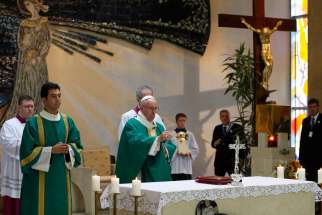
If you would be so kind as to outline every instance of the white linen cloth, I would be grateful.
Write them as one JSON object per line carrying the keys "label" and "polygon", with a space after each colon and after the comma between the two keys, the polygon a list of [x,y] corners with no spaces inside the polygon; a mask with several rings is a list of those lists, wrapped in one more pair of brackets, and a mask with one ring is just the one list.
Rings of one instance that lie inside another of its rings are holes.
{"label": "white linen cloth", "polygon": [[[265,177],[244,177],[242,186],[222,185],[213,185],[197,183],[193,180],[185,181],[162,182],[146,183],[142,183],[141,187],[144,194],[144,197],[140,200],[141,202],[139,210],[146,213],[161,215],[161,209],[170,203],[176,203],[184,201],[190,201],[197,200],[199,201],[207,199],[213,200],[218,199],[236,199],[242,197],[250,197],[271,196],[289,193],[306,192],[314,193],[316,197],[316,201],[322,201],[322,194],[321,190],[315,182],[303,181]],[[119,196],[118,209],[132,210],[133,199],[130,195],[132,184],[121,184],[120,187],[121,195]],[[108,206],[108,191],[105,189],[101,197],[101,206]]]}

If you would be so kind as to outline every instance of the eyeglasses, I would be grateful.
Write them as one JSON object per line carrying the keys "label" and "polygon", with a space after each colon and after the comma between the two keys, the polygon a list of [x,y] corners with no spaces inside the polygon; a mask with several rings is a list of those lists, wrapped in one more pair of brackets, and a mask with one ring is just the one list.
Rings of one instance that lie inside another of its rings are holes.
{"label": "eyeglasses", "polygon": [[152,111],[158,111],[159,109],[159,107],[144,107]]}

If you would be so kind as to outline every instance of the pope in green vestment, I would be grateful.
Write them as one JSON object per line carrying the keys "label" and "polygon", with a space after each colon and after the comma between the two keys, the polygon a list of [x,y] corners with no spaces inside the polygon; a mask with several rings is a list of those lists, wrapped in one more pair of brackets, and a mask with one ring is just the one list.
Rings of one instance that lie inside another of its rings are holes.
{"label": "pope in green vestment", "polygon": [[176,147],[170,140],[162,141],[158,144],[157,139],[164,131],[164,127],[160,124],[156,122],[150,123],[147,121],[141,111],[140,111],[137,117],[129,120],[126,124],[121,135],[116,165],[116,174],[120,179],[120,183],[129,183],[140,174],[143,182],[171,181],[171,168],[170,164],[173,154],[175,153]]}
{"label": "pope in green vestment", "polygon": [[[43,110],[40,114],[29,119],[26,124],[23,134],[20,151],[21,166],[23,174],[23,178],[21,194],[21,215],[71,215],[72,211],[71,200],[71,189],[70,168],[81,165],[81,152],[82,148],[79,131],[71,118],[59,113],[56,116]],[[64,154],[55,154],[51,152],[53,146],[58,143],[68,143],[68,153]]]}

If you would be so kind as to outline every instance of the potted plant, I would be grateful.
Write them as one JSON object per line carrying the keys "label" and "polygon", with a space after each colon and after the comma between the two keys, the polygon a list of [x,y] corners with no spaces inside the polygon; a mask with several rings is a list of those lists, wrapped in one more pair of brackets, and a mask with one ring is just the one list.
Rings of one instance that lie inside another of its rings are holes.
{"label": "potted plant", "polygon": [[254,59],[249,49],[246,49],[244,42],[239,48],[235,50],[234,54],[226,58],[223,63],[224,68],[223,71],[226,74],[224,79],[228,85],[225,94],[230,94],[236,100],[238,113],[240,115],[233,121],[239,123],[242,127],[242,135],[244,136],[243,140],[245,141],[246,147],[246,154],[245,158],[241,163],[241,171],[246,175],[250,175],[250,146],[256,144],[255,137],[255,114],[256,100],[255,102],[256,82],[254,64]]}

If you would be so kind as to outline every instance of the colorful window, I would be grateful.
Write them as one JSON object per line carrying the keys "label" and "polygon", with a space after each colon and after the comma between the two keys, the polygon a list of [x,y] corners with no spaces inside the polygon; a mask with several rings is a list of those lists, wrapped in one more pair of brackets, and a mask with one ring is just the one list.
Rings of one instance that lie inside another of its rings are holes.
{"label": "colorful window", "polygon": [[292,33],[291,37],[292,49],[292,62],[291,85],[291,117],[292,121],[291,128],[291,143],[293,147],[296,147],[296,155],[299,156],[299,146],[302,120],[306,117],[307,102],[308,98],[308,19],[307,15],[308,9],[308,0],[291,0],[291,16],[297,20],[297,32]]}

